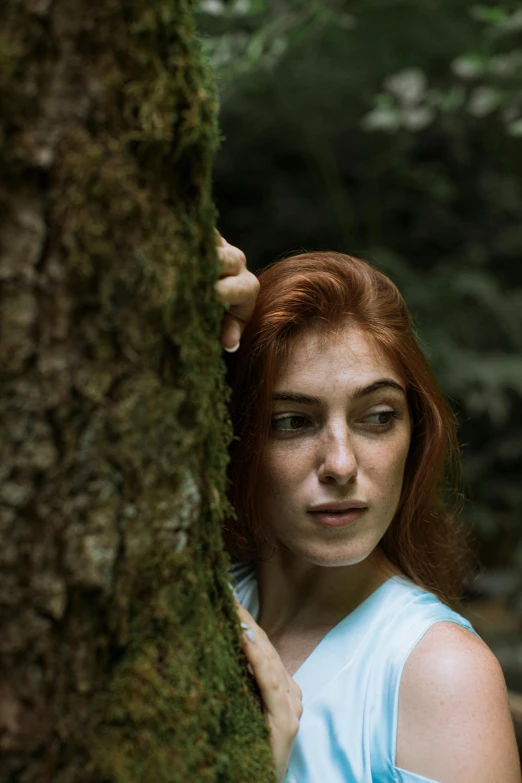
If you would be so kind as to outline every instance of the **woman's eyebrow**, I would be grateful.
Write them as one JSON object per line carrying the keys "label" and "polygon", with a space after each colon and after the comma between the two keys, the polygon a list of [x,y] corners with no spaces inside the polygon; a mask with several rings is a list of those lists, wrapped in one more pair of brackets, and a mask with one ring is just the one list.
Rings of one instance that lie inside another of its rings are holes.
{"label": "woman's eyebrow", "polygon": [[277,392],[272,395],[272,401],[280,401],[293,402],[312,405],[318,405],[322,404],[323,400],[317,397],[291,392]]}
{"label": "woman's eyebrow", "polygon": [[382,388],[390,387],[398,390],[406,396],[406,389],[399,383],[391,379],[382,379],[367,386],[358,388],[354,392],[353,397],[356,398],[362,397]]}
{"label": "woman's eyebrow", "polygon": [[[321,405],[325,401],[321,398],[289,391],[282,391],[272,394],[272,401],[279,401],[292,402],[311,405]],[[382,379],[363,387],[355,388],[351,398],[356,399],[368,395],[382,388],[390,387],[398,390],[404,394],[406,394],[405,388],[392,379]]]}

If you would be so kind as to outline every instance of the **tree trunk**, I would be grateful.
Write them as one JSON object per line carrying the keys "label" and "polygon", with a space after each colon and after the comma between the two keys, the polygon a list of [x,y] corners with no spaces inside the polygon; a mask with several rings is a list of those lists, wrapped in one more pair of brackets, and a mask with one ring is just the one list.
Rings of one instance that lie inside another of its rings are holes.
{"label": "tree trunk", "polygon": [[219,526],[226,509],[224,472],[228,439],[222,362],[217,338],[221,313],[212,287],[218,271],[213,236],[215,212],[209,196],[211,166],[216,143],[216,98],[194,34],[192,0],[2,0],[0,7],[0,370],[2,379],[0,465],[0,611],[0,781],[24,783],[210,781],[225,783],[274,780],[265,724],[251,697],[239,646],[235,613],[229,592]]}

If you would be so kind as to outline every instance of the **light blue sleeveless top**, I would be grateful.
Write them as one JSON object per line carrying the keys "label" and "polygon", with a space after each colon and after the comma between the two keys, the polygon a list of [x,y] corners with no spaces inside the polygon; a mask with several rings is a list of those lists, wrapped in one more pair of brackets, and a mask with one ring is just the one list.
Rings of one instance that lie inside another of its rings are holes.
{"label": "light blue sleeveless top", "polygon": [[[418,587],[406,578],[396,576],[389,579],[352,612],[330,630],[293,676],[301,688],[303,696],[303,712],[285,783],[438,783],[399,768],[395,764],[399,688],[402,671],[409,654],[428,629],[436,622],[450,621],[474,632],[468,621],[445,605],[432,594]],[[257,582],[253,564],[239,563],[231,567],[230,574],[235,584],[234,591],[239,601],[257,621],[259,614]]]}

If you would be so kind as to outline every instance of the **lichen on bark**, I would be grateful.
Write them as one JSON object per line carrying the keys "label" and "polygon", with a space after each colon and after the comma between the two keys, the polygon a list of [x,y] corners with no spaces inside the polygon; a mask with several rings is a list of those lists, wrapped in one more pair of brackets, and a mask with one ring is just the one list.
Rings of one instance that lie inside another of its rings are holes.
{"label": "lichen on bark", "polygon": [[218,336],[222,310],[213,291],[218,268],[214,244],[215,211],[210,196],[211,165],[217,142],[216,97],[193,27],[194,2],[169,0],[6,0],[0,9],[0,325],[1,419],[0,572],[0,746],[3,758],[0,780],[115,783],[273,780],[265,723],[249,696],[219,528],[226,510],[225,471],[230,434],[226,420],[226,392]]}

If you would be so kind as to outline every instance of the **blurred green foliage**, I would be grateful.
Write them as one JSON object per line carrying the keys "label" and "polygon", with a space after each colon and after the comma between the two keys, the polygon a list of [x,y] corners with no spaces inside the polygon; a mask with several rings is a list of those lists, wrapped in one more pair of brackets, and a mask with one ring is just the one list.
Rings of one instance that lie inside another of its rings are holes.
{"label": "blurred green foliage", "polygon": [[522,566],[522,150],[522,10],[511,4],[475,5],[463,0],[431,0],[422,4],[405,0],[364,0],[323,4],[310,0],[267,2],[263,0],[201,0],[200,18],[207,54],[217,71],[221,97],[221,126],[224,138],[215,169],[215,197],[221,213],[220,228],[227,239],[245,250],[251,268],[258,269],[283,253],[298,249],[336,249],[367,258],[391,276],[402,291],[419,328],[424,347],[458,415],[465,462],[466,510],[481,561],[487,566]]}

